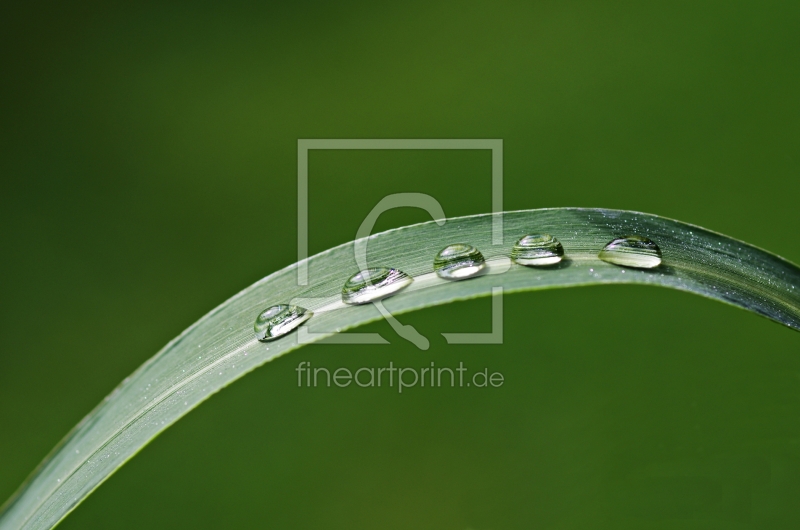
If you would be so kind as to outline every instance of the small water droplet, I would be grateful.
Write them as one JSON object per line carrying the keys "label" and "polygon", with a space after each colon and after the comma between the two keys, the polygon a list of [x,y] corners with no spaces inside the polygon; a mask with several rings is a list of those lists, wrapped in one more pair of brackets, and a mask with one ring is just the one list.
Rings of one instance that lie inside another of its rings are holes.
{"label": "small water droplet", "polygon": [[527,266],[546,266],[558,263],[562,260],[564,253],[562,244],[555,238],[548,234],[532,234],[522,237],[514,246],[511,253],[511,259],[516,263]]}
{"label": "small water droplet", "polygon": [[345,284],[342,290],[342,301],[347,304],[356,305],[372,302],[392,295],[411,284],[414,279],[398,269],[382,267],[364,269],[350,277]]}
{"label": "small water droplet", "polygon": [[462,243],[450,244],[435,255],[433,266],[436,273],[440,278],[451,280],[461,280],[471,278],[480,275],[485,269],[486,265],[484,257],[478,249],[470,245]]}
{"label": "small water droplet", "polygon": [[598,257],[602,260],[612,264],[636,268],[653,268],[658,266],[661,262],[662,254],[659,248],[654,242],[647,238],[640,236],[633,235],[614,239],[605,246],[600,252]]}
{"label": "small water droplet", "polygon": [[283,304],[279,304],[271,307],[261,312],[255,321],[254,328],[255,333],[258,340],[264,342],[274,340],[287,334],[308,320],[313,316],[313,312],[299,306]]}

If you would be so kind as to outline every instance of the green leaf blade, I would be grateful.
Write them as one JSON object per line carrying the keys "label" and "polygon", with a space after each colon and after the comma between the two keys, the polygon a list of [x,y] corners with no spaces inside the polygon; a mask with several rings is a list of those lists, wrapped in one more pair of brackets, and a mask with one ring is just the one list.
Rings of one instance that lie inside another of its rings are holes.
{"label": "green leaf blade", "polygon": [[[800,331],[800,268],[773,254],[712,231],[657,216],[635,212],[595,209],[560,208],[503,213],[503,245],[492,245],[492,214],[450,219],[443,227],[431,222],[392,230],[371,236],[368,241],[368,264],[396,267],[417,278],[410,288],[383,302],[394,315],[430,306],[491,294],[493,286],[511,292],[586,285],[622,283],[655,285],[692,292],[752,311]],[[258,312],[269,305],[299,300],[317,314],[308,322],[308,329],[327,336],[381,318],[374,306],[342,306],[339,297],[344,280],[357,270],[353,241],[307,259],[309,286],[297,286],[297,264],[277,271],[229,299],[173,340],[112,392],[63,440],[1,511],[0,528],[52,528],[115,471],[157,435],[212,394],[260,365],[299,347],[297,332],[266,344],[255,341],[252,326]],[[432,258],[445,245],[461,241],[476,246],[492,265],[490,274],[466,281],[448,282],[434,277]],[[599,260],[596,253],[612,238],[632,234],[647,236],[661,246],[663,265],[651,270],[639,270],[615,266]],[[558,266],[532,269],[507,262],[513,242],[527,233],[550,233],[563,243],[566,258]]]}

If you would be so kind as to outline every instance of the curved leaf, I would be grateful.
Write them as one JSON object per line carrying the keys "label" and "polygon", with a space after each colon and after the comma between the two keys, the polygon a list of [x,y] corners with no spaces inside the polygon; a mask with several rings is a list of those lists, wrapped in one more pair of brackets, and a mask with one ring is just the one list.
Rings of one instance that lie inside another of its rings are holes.
{"label": "curved leaf", "polygon": [[[368,237],[368,264],[396,267],[417,278],[409,288],[384,302],[385,308],[394,314],[457,300],[492,294],[492,287],[501,287],[507,292],[593,284],[630,283],[658,285],[692,292],[749,310],[800,331],[800,268],[784,259],[734,239],[695,226],[647,214],[613,210],[559,208],[503,213],[503,244],[492,245],[492,214],[450,219],[443,226],[430,222],[384,232]],[[70,432],[7,504],[0,517],[0,528],[50,528],[59,522],[99,485],[158,434],[218,390],[257,367],[298,347],[298,332],[269,343],[256,342],[252,328],[255,316],[266,306],[302,299],[302,305],[316,312],[303,331],[317,332],[312,341],[381,318],[375,305],[345,306],[339,300],[343,283],[357,269],[353,241],[307,259],[309,286],[297,286],[297,263],[272,274],[229,299],[178,336],[128,378]],[[645,235],[657,243],[663,252],[663,264],[652,270],[638,270],[611,265],[597,259],[597,253],[610,239],[627,234]],[[490,263],[490,274],[466,281],[448,282],[433,275],[432,258],[443,246],[462,241],[478,247]],[[511,264],[507,257],[514,242],[524,234],[547,232],[563,243],[566,259],[551,268],[532,268]]]}

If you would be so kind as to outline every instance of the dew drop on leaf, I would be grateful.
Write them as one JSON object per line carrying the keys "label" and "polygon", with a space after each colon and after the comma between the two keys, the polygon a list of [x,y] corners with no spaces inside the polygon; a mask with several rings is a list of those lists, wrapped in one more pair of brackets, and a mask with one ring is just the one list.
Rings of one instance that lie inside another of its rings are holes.
{"label": "dew drop on leaf", "polygon": [[313,312],[299,306],[283,304],[280,304],[270,307],[261,312],[256,319],[254,326],[255,335],[258,340],[264,342],[274,340],[287,334],[305,322],[313,316]]}
{"label": "dew drop on leaf", "polygon": [[398,269],[383,267],[364,269],[350,277],[345,284],[342,290],[342,301],[347,304],[354,305],[364,304],[385,298],[394,294],[411,284],[414,279]]}
{"label": "dew drop on leaf", "polygon": [[530,234],[519,239],[512,249],[511,258],[516,263],[527,266],[548,266],[558,263],[563,259],[564,251],[562,244],[554,237],[548,234]]}
{"label": "dew drop on leaf", "polygon": [[662,258],[662,254],[660,248],[654,242],[647,238],[635,235],[617,238],[608,243],[600,252],[598,257],[602,260],[615,265],[647,269],[656,267],[661,264]]}
{"label": "dew drop on leaf", "polygon": [[485,258],[478,249],[473,246],[462,243],[450,244],[435,255],[433,266],[436,273],[440,278],[451,280],[461,280],[475,277],[481,274],[485,270],[486,266]]}

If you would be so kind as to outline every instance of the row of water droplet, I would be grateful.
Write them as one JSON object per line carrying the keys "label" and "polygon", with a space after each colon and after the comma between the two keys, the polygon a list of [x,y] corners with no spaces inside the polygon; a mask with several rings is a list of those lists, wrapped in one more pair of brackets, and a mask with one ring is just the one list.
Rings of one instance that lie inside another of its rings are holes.
{"label": "row of water droplet", "polygon": [[[411,284],[414,280],[411,276],[395,268],[379,267],[362,270],[350,277],[342,289],[342,300],[345,304],[358,305],[369,303],[391,296]],[[662,257],[659,247],[651,240],[642,236],[632,235],[613,239],[597,254],[600,260],[616,265],[634,268],[649,269],[660,265]],[[478,249],[468,244],[457,243],[446,246],[435,256],[433,264],[435,274],[444,279],[454,281],[477,277],[485,272],[486,260]],[[268,308],[259,314],[253,326],[258,341],[271,341],[289,333],[311,318],[314,312],[296,305],[280,304]],[[556,238],[548,234],[531,234],[518,239],[511,252],[511,260],[521,265],[532,267],[546,267],[558,264],[564,257],[563,245]]]}

